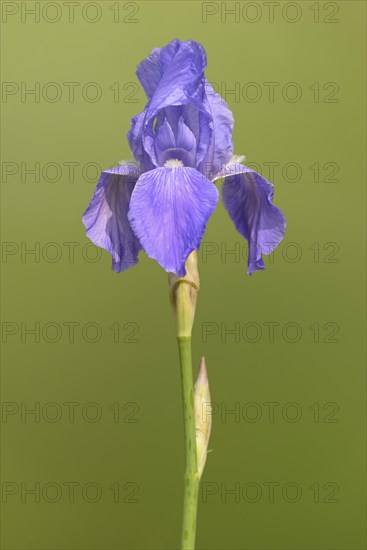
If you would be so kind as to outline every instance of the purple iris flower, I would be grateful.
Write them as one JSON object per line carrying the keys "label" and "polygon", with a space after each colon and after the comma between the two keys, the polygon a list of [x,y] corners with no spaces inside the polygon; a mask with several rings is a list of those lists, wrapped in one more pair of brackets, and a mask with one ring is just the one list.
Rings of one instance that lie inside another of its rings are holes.
{"label": "purple iris flower", "polygon": [[206,53],[202,45],[193,41],[182,42],[176,38],[163,48],[154,50],[137,68],[137,75],[148,97],[148,102],[144,111],[133,118],[127,137],[135,162],[126,162],[102,172],[96,190],[83,218],[87,236],[97,245],[104,248],[111,254],[113,270],[120,272],[138,263],[138,253],[142,249],[168,272],[172,272],[181,277],[185,276],[185,262],[191,252],[199,248],[208,220],[218,203],[218,191],[213,181],[225,178],[222,190],[223,202],[237,230],[249,242],[248,273],[265,268],[261,254],[269,254],[282,240],[286,224],[283,213],[272,204],[273,186],[263,177],[241,163],[243,157],[233,156],[233,116],[227,104],[213,89],[203,74],[207,63]]}

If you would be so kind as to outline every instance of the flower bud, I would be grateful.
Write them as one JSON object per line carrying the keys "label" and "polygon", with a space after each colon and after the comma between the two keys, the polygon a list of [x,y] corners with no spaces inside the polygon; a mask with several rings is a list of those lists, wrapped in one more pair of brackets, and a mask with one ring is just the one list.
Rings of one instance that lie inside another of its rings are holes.
{"label": "flower bud", "polygon": [[196,436],[197,458],[198,472],[199,478],[201,477],[206,461],[212,421],[212,411],[209,385],[206,367],[205,358],[202,356],[199,372],[195,386],[194,397],[195,420],[196,428]]}

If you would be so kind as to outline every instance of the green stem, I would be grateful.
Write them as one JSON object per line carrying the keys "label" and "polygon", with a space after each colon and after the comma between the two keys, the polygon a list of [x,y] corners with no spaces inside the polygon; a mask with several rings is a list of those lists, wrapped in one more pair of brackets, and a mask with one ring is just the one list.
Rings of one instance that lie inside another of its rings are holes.
{"label": "green stem", "polygon": [[181,550],[194,550],[195,546],[196,525],[199,483],[199,479],[197,468],[196,433],[194,405],[194,391],[191,356],[191,336],[178,336],[178,341],[181,371],[183,405],[185,437],[186,460],[183,515]]}

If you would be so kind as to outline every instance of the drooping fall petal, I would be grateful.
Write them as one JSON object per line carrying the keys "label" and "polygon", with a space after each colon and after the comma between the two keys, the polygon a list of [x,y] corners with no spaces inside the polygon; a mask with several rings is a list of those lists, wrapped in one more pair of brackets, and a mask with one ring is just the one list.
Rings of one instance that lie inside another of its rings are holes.
{"label": "drooping fall petal", "polygon": [[127,216],[131,196],[140,172],[135,166],[127,164],[102,172],[96,189],[89,205],[82,218],[87,231],[86,235],[97,245],[105,249],[111,254],[113,270],[118,272],[123,271],[135,265],[138,261],[138,253],[141,248],[140,244],[133,231]]}
{"label": "drooping fall petal", "polygon": [[185,276],[185,262],[191,252],[199,248],[208,220],[215,208],[218,200],[218,192],[214,184],[193,168],[179,166],[173,167],[163,167],[147,172],[140,176],[132,195],[128,217],[134,231],[148,256],[155,259],[167,272],[171,272],[181,277]]}

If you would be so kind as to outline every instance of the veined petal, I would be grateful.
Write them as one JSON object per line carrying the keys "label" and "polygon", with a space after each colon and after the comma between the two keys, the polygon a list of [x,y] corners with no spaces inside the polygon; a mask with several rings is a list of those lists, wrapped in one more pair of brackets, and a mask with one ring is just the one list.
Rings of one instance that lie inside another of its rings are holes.
{"label": "veined petal", "polygon": [[130,123],[131,127],[127,134],[127,137],[131,151],[134,157],[137,161],[142,162],[143,158],[143,151],[142,138],[143,128],[145,117],[145,110],[131,119]]}
{"label": "veined petal", "polygon": [[[250,168],[243,166],[244,172],[227,176],[222,188],[223,202],[236,228],[249,242],[248,269],[248,274],[265,268],[262,258],[262,254],[269,254],[282,240],[286,226],[286,221],[283,214],[272,202],[274,191],[273,185]],[[239,165],[232,165],[239,169]]]}
{"label": "veined petal", "polygon": [[195,94],[198,83],[203,77],[203,72],[207,62],[205,50],[202,45],[194,41],[181,42],[176,38],[163,48],[154,50],[147,59],[143,60],[137,68],[137,75],[143,86],[149,99],[147,118],[155,117],[160,110],[166,107],[188,103],[187,95]]}
{"label": "veined petal", "polygon": [[150,152],[150,156],[157,166],[163,166],[168,159],[178,159],[182,161],[185,166],[195,166],[195,161],[196,141],[194,135],[186,125],[181,117],[177,125],[176,136],[166,118],[156,133],[155,142],[155,150],[154,155],[149,147],[150,136],[146,137],[145,147]]}
{"label": "veined petal", "polygon": [[233,143],[232,138],[234,122],[233,115],[226,102],[220,95],[216,93],[210,83],[206,80],[205,87],[208,101],[213,120],[213,132],[214,148],[212,162],[213,172],[217,172],[228,162],[232,155],[233,151]]}
{"label": "veined petal", "polygon": [[155,145],[156,166],[163,165],[166,159],[164,157],[166,151],[174,149],[176,146],[176,141],[175,136],[169,123],[166,118],[163,124],[161,125],[156,133],[155,141],[152,140]]}
{"label": "veined petal", "polygon": [[196,140],[192,132],[189,128],[185,123],[182,116],[180,118],[178,124],[177,136],[176,141],[176,146],[185,150],[190,153],[194,152],[196,147]]}
{"label": "veined petal", "polygon": [[[214,144],[212,139],[213,127],[212,117],[206,96],[204,87],[201,83],[198,87],[202,97],[198,100],[191,97],[190,103],[163,109],[157,116],[157,126],[165,114],[174,133],[177,141],[182,143],[182,140],[185,136],[186,146],[181,148],[188,150],[187,147],[190,142],[192,148],[189,156],[194,160],[193,165],[202,172],[207,172],[206,167],[211,166],[213,153],[213,148]],[[202,164],[204,164],[204,169],[202,170]]]}
{"label": "veined petal", "polygon": [[[228,177],[228,176],[240,174],[252,171],[250,168],[242,164],[237,162],[233,163],[228,163],[219,168],[219,171],[215,173],[211,178],[213,182],[219,179]],[[238,157],[240,160],[245,157]]]}
{"label": "veined petal", "polygon": [[[143,87],[146,94],[149,99],[152,97],[161,77],[161,64],[160,60],[161,56],[161,48],[154,48],[147,58],[140,62],[137,68],[136,73]],[[172,41],[167,47],[172,47]]]}
{"label": "veined petal", "polygon": [[120,175],[121,176],[125,176],[131,180],[135,178],[134,182],[140,177],[141,171],[137,165],[134,161],[122,161],[119,165],[109,168],[101,173]]}
{"label": "veined petal", "polygon": [[[175,39],[162,48],[153,50],[149,56],[138,65],[137,75],[147,94],[149,101],[144,112],[131,120],[132,127],[128,135],[130,146],[135,158],[139,161],[144,171],[151,170],[160,164],[154,145],[156,133],[166,118],[171,127],[176,138],[178,134],[178,125],[181,117],[195,139],[195,156],[190,152],[187,159],[190,166],[194,166],[203,173],[209,173],[213,158],[214,145],[213,132],[213,116],[206,93],[204,71],[207,62],[205,50],[201,44],[190,40],[185,42]],[[220,119],[218,126],[218,133],[225,131],[222,125],[222,110],[219,109]],[[215,162],[226,162],[226,153],[224,157]],[[187,150],[187,148],[178,146],[178,149]],[[215,111],[217,106],[212,106]]]}
{"label": "veined petal", "polygon": [[[206,54],[202,45],[193,41],[182,42],[175,40],[161,49],[159,54],[155,52],[139,66],[137,73],[147,92],[149,99],[146,111],[142,137],[143,147],[153,161],[148,137],[154,138],[153,126],[156,116],[160,125],[162,121],[161,113],[164,112],[176,136],[178,120],[183,116],[184,121],[193,133],[198,146],[197,153],[196,166],[199,165],[211,144],[211,132],[210,123],[212,119],[211,113],[206,99],[204,71],[206,64]],[[187,122],[186,112],[192,116],[192,110],[197,111],[196,118],[196,128],[192,128]],[[157,71],[155,76],[148,84],[148,75],[152,75],[153,70]]]}
{"label": "veined petal", "polygon": [[140,172],[134,165],[127,164],[105,170],[101,175],[91,201],[82,218],[86,229],[86,234],[93,243],[105,249],[111,254],[113,270],[119,272],[130,268],[138,262],[138,254],[141,246],[130,225],[127,216],[131,196]]}
{"label": "veined petal", "polygon": [[181,277],[185,275],[185,262],[191,252],[199,248],[205,229],[208,220],[215,208],[218,200],[218,192],[214,184],[208,180],[194,168],[188,167],[161,167],[141,175],[132,194],[128,217],[132,227],[147,255],[157,261],[167,272],[171,272]]}

